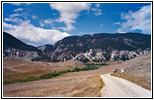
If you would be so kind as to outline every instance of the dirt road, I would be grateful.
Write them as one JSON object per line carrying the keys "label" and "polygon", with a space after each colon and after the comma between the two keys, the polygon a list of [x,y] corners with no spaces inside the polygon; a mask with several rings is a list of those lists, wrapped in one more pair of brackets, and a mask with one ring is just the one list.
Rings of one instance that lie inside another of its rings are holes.
{"label": "dirt road", "polygon": [[104,97],[151,97],[151,91],[143,88],[135,84],[124,79],[113,76],[112,76],[109,74],[105,74],[101,75],[102,80],[103,79],[105,86],[106,87],[103,87],[101,91],[101,95]]}

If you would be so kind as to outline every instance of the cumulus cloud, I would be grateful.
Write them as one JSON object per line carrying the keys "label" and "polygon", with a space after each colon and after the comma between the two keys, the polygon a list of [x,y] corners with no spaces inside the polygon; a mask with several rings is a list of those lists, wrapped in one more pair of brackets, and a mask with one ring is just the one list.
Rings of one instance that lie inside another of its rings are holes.
{"label": "cumulus cloud", "polygon": [[13,11],[15,12],[23,11],[23,8],[18,8]]}
{"label": "cumulus cloud", "polygon": [[127,13],[122,13],[121,16],[122,21],[121,24],[121,28],[120,28],[116,31],[121,32],[126,32],[138,30],[142,31],[142,33],[147,34],[151,34],[151,5],[147,5],[149,6],[144,6],[140,9],[138,11],[132,12],[134,11],[130,11]]}
{"label": "cumulus cloud", "polygon": [[60,22],[64,22],[66,25],[66,27],[61,27],[63,30],[68,31],[74,29],[73,25],[71,24],[76,23],[75,19],[78,17],[80,12],[84,10],[89,10],[90,6],[90,4],[84,3],[54,3],[50,4],[50,6],[51,8],[56,10],[60,12],[60,18],[55,21]]}
{"label": "cumulus cloud", "polygon": [[28,20],[21,22],[20,25],[15,25],[9,24],[5,22],[3,22],[3,31],[7,32],[14,36],[18,38],[24,39],[32,42],[39,42],[43,44],[53,44],[59,40],[65,37],[70,36],[70,34],[65,32],[62,32],[58,30],[52,29],[45,29],[38,27],[32,26],[34,25],[30,24],[30,20]]}
{"label": "cumulus cloud", "polygon": [[100,7],[100,4],[95,4],[95,7],[90,9],[93,11],[94,11],[94,15],[97,16],[102,15],[102,10],[98,7]]}

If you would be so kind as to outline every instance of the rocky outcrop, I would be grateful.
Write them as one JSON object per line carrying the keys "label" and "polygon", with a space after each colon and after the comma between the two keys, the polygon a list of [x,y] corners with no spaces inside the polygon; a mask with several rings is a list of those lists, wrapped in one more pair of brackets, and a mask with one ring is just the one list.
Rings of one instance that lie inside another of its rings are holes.
{"label": "rocky outcrop", "polygon": [[73,59],[78,60],[84,62],[90,61],[91,62],[104,62],[109,60],[110,55],[111,54],[105,51],[100,50],[102,49],[90,49],[90,50],[84,53],[77,54]]}
{"label": "rocky outcrop", "polygon": [[125,60],[131,59],[136,57],[139,55],[134,51],[127,51],[121,50],[123,51],[119,51],[113,50],[115,51],[112,51],[110,60],[112,61]]}
{"label": "rocky outcrop", "polygon": [[150,49],[142,50],[144,51],[139,50],[135,51],[130,51],[124,50],[120,51],[114,50],[110,52],[112,53],[105,51],[100,50],[102,49],[90,49],[90,50],[84,53],[77,54],[73,59],[76,60],[84,62],[101,62],[112,61],[116,61],[123,60],[123,61],[131,59],[136,57],[140,55],[146,54],[150,52]]}
{"label": "rocky outcrop", "polygon": [[39,56],[38,53],[39,52],[34,51],[30,51],[17,49],[13,48],[6,48],[8,49],[4,49],[3,54],[4,59],[5,58],[10,57],[19,57],[24,58],[30,60],[31,60]]}

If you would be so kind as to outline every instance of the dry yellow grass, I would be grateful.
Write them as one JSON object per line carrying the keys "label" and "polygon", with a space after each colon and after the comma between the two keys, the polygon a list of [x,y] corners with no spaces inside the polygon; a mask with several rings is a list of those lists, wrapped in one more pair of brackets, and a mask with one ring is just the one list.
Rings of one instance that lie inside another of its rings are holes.
{"label": "dry yellow grass", "polygon": [[60,71],[67,70],[71,70],[75,68],[76,67],[80,67],[78,68],[86,67],[82,64],[77,62],[70,61],[64,62],[63,64],[61,63],[42,62],[34,62],[21,59],[17,60],[13,59],[4,59],[3,61],[4,65],[3,63],[3,69],[6,69],[4,70],[3,71],[3,81],[8,81],[19,80],[32,77],[38,77],[44,74],[49,73],[56,71],[58,72]]}
{"label": "dry yellow grass", "polygon": [[100,96],[100,92],[99,92],[102,88],[104,85],[103,81],[100,77],[99,75],[91,77],[90,77],[85,80],[79,84],[74,88],[74,92],[76,90],[81,90],[77,92],[72,95],[74,97],[99,97]]}
{"label": "dry yellow grass", "polygon": [[[99,75],[89,76],[82,76],[84,77],[76,76],[78,77],[73,76],[69,77],[70,76],[66,74],[66,75],[59,77],[47,80],[44,80],[26,83],[20,84],[20,87],[15,87],[17,88],[14,90],[5,92],[4,95],[4,96],[9,97],[9,96],[18,97],[53,97],[96,97],[100,96],[100,90],[103,86],[104,85],[102,80]],[[19,85],[19,83],[17,84],[12,84],[12,85],[17,86]],[[69,73],[72,75],[76,73]],[[78,75],[78,73],[82,73],[81,72],[77,72]],[[64,77],[67,76],[69,76],[68,77]],[[11,88],[12,86],[10,84]],[[7,88],[10,89],[9,87]],[[19,89],[20,88],[22,89]]]}
{"label": "dry yellow grass", "polygon": [[149,89],[147,90],[151,90],[151,86],[149,82],[147,82],[144,78],[131,75],[127,74],[123,74],[111,73],[112,76],[114,76],[118,77],[123,78],[137,84],[143,87],[144,88]]}
{"label": "dry yellow grass", "polygon": [[[6,84],[3,87],[3,96],[6,97],[10,97],[8,96],[15,97],[94,97],[101,96],[98,91],[102,88],[103,84],[103,83],[99,76],[101,74],[105,74],[113,72],[116,69],[124,69],[125,67],[129,67],[136,68],[136,70],[131,70],[129,75],[133,75],[132,74],[132,73],[136,73],[133,78],[130,76],[129,77],[139,83],[142,81],[137,79],[139,78],[137,77],[146,76],[141,80],[147,79],[147,82],[141,84],[146,84],[145,86],[149,87],[150,82],[151,82],[149,78],[146,77],[150,75],[151,74],[143,73],[142,69],[146,68],[144,69],[149,69],[152,67],[148,66],[147,67],[147,62],[150,62],[149,58],[145,57],[138,57],[129,61],[123,62],[110,62],[110,65],[106,66],[103,66],[98,69],[94,70],[77,72],[68,73],[55,77],[51,79],[41,80],[29,82],[22,83]],[[10,72],[7,73],[8,69],[4,71],[3,75],[9,75],[3,79],[6,80],[19,78],[30,77],[26,75],[35,76],[39,76],[44,73],[48,73],[48,72],[65,70],[70,69],[74,69],[75,66],[71,62],[63,63],[59,63],[39,62],[15,61],[9,60],[11,61],[4,61],[4,65],[3,68],[10,69]],[[135,66],[139,65],[139,67],[142,62],[142,67],[139,69],[135,67]],[[146,70],[144,72],[152,73],[151,72],[150,70]],[[26,73],[22,75],[18,73]],[[143,63],[145,63],[145,66],[143,66]],[[68,65],[71,64],[73,65]]]}

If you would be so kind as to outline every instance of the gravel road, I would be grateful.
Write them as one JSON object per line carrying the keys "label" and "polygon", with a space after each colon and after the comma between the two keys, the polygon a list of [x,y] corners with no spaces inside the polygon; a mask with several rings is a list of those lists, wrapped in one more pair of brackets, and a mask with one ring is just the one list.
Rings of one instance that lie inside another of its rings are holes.
{"label": "gravel road", "polygon": [[103,79],[105,86],[102,88],[101,93],[102,97],[151,97],[151,91],[143,88],[131,82],[124,79],[113,76],[112,76],[109,74],[105,74],[101,75],[102,80]]}

